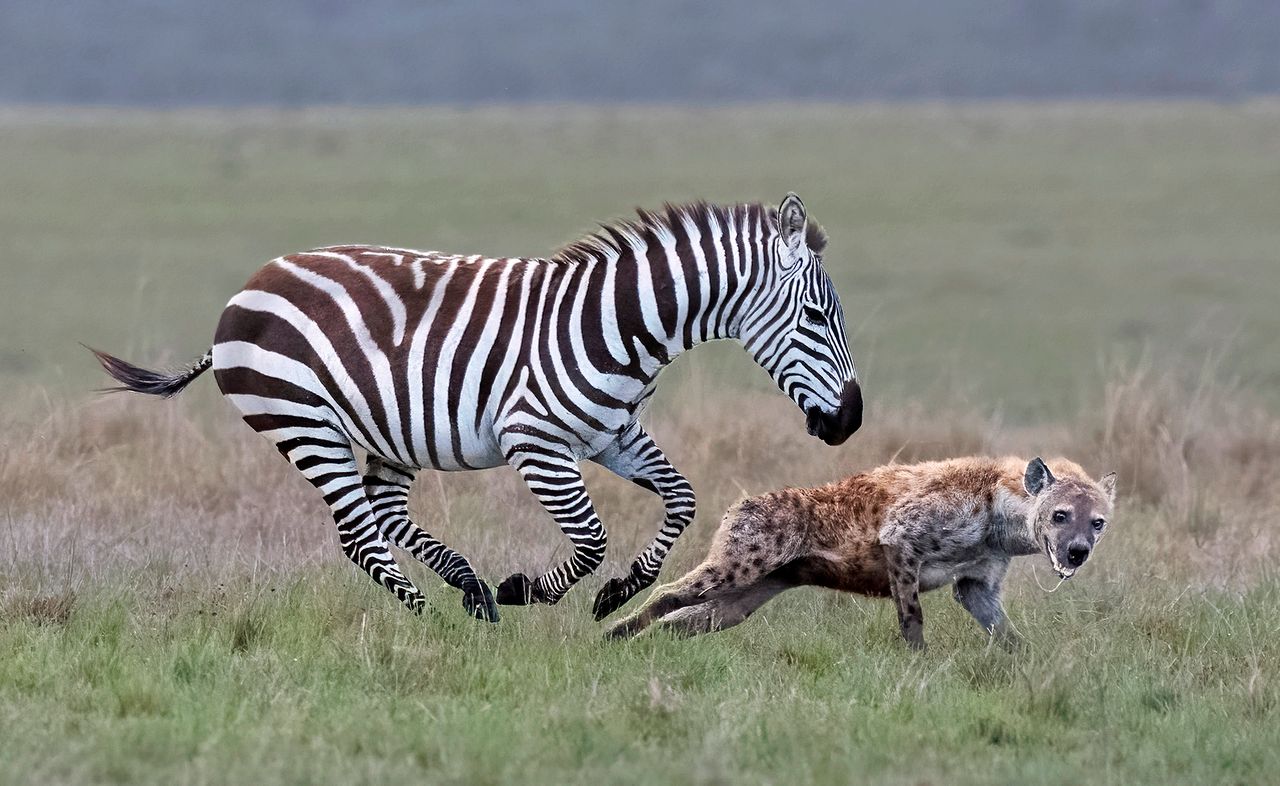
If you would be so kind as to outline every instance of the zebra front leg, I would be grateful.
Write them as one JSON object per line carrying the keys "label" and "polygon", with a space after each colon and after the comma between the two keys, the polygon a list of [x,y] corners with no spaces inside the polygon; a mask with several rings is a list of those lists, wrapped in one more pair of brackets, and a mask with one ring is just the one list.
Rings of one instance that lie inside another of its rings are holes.
{"label": "zebra front leg", "polygon": [[521,573],[512,574],[497,587],[497,603],[507,605],[554,604],[583,577],[593,572],[603,562],[607,536],[588,495],[575,459],[570,456],[539,452],[540,445],[528,447],[521,445],[507,454],[531,491],[571,541],[574,551],[567,561],[534,580]]}
{"label": "zebra front leg", "polygon": [[634,560],[627,576],[610,579],[598,593],[593,606],[594,619],[601,620],[614,612],[655,581],[673,544],[694,518],[696,507],[695,495],[690,484],[672,465],[644,429],[637,422],[623,432],[620,439],[592,460],[616,474],[660,496],[664,504],[664,521],[659,531]]}
{"label": "zebra front leg", "polygon": [[488,586],[480,580],[465,557],[449,548],[413,523],[408,517],[408,491],[414,477],[413,472],[371,455],[367,460],[363,484],[383,536],[405,550],[439,575],[446,583],[463,591],[463,605],[467,612],[478,619],[496,623],[499,619],[498,609]]}

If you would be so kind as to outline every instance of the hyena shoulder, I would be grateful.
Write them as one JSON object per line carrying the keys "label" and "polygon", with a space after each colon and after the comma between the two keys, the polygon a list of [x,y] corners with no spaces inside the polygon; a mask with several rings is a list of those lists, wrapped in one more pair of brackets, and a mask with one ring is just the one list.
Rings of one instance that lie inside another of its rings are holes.
{"label": "hyena shoulder", "polygon": [[911,545],[916,552],[936,552],[979,542],[995,518],[1011,503],[1016,504],[1020,490],[1020,474],[1009,460],[980,457],[970,457],[945,461],[929,462],[898,468],[884,474],[883,481],[893,492],[880,531],[880,541],[886,544]]}

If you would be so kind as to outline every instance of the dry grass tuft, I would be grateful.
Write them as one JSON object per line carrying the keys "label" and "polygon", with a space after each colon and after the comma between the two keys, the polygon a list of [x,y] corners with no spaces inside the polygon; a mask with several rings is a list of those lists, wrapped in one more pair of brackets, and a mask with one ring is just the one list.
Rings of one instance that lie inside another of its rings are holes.
{"label": "dry grass tuft", "polygon": [[[1067,454],[1095,473],[1119,472],[1122,510],[1152,514],[1139,536],[1142,558],[1214,586],[1245,586],[1276,557],[1268,523],[1280,508],[1280,420],[1230,386],[1204,380],[1192,385],[1142,366],[1112,375],[1102,408],[1082,413],[1070,429],[1059,423],[1013,430],[976,409],[945,412],[908,402],[871,404],[864,429],[839,450],[822,447],[804,434],[802,416],[782,396],[705,390],[688,384],[674,405],[659,406],[649,423],[654,436],[699,491],[699,519],[674,557],[677,568],[698,557],[724,509],[741,497],[784,486],[822,483],[889,461],[906,462],[974,453]],[[0,494],[9,523],[1,571],[43,585],[75,587],[105,573],[127,570],[156,582],[156,596],[202,575],[212,583],[247,575],[265,580],[309,564],[342,560],[327,512],[314,492],[272,449],[221,407],[211,413],[192,404],[114,395],[75,406],[51,406],[40,422],[4,424],[10,438],[0,449]],[[419,524],[472,557],[483,575],[500,577],[515,569],[537,571],[568,555],[566,544],[512,471],[500,468],[489,472],[421,474],[410,505]],[[662,510],[657,498],[590,466],[586,478],[611,535],[608,571],[620,571],[653,534]]]}
{"label": "dry grass tuft", "polygon": [[3,618],[7,621],[26,621],[41,625],[63,626],[68,622],[76,605],[77,597],[76,592],[64,591],[50,594],[17,595],[8,598],[3,605]]}
{"label": "dry grass tuft", "polygon": [[1118,472],[1121,493],[1129,504],[1153,512],[1148,544],[1165,564],[1190,567],[1197,579],[1220,587],[1247,584],[1274,560],[1277,545],[1271,525],[1280,509],[1280,420],[1231,383],[1221,381],[1209,366],[1190,384],[1171,373],[1158,374],[1146,363],[1129,371],[1117,373],[1107,387],[1104,406],[1087,429],[1072,450],[1080,455],[1094,457],[1102,467]]}

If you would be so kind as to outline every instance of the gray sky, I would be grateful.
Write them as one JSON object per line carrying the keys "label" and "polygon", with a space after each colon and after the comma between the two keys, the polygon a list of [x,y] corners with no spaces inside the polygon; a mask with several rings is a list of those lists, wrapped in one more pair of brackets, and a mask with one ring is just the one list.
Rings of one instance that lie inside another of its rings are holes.
{"label": "gray sky", "polygon": [[1270,0],[895,0],[815,0],[797,3],[659,0],[636,3],[594,3],[565,0],[373,0],[357,3],[331,0],[5,0],[0,5],[0,102],[186,105],[420,104],[525,101],[657,101],[710,103],[756,100],[1186,96],[1237,97],[1280,90],[1280,3]]}

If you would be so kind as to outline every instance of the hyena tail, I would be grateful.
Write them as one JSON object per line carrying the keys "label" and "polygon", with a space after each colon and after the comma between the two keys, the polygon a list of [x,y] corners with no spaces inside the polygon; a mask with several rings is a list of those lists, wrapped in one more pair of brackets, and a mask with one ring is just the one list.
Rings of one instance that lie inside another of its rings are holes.
{"label": "hyena tail", "polygon": [[130,391],[168,398],[177,394],[187,387],[193,380],[212,366],[212,350],[207,351],[198,359],[186,367],[172,372],[152,371],[134,365],[128,362],[90,347],[85,347],[93,353],[106,372],[122,385],[116,387],[106,388],[101,392]]}

